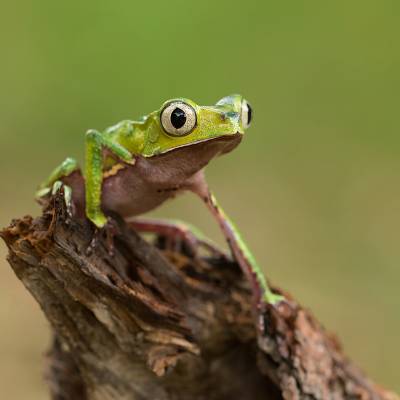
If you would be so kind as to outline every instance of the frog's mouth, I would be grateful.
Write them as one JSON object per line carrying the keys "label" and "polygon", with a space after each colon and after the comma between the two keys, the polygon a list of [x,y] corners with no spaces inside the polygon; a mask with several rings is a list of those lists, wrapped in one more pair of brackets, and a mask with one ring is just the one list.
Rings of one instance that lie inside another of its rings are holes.
{"label": "frog's mouth", "polygon": [[174,181],[174,185],[178,179],[181,183],[205,167],[210,161],[219,156],[227,153],[233,150],[240,142],[243,136],[241,133],[233,134],[221,135],[217,137],[204,140],[199,140],[190,144],[181,145],[162,153],[148,159],[149,164],[158,166],[157,171],[162,171],[165,176],[169,174],[175,176]]}
{"label": "frog's mouth", "polygon": [[242,139],[243,133],[237,132],[233,134],[224,134],[211,138],[202,139],[188,143],[182,144],[167,150],[161,154],[170,153],[185,148],[203,146],[208,143],[213,146],[217,146],[221,148],[220,149],[219,154],[225,154],[230,152],[238,146]]}

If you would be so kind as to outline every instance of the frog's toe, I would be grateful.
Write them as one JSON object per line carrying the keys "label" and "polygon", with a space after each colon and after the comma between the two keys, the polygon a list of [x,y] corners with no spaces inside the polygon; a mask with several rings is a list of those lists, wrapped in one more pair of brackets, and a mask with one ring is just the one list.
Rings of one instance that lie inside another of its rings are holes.
{"label": "frog's toe", "polygon": [[99,229],[101,229],[105,227],[108,221],[106,216],[101,212],[96,212],[94,213],[86,211],[88,212],[86,213],[89,220]]}
{"label": "frog's toe", "polygon": [[284,296],[270,292],[266,292],[264,296],[264,301],[269,304],[274,305],[276,305],[282,302],[286,301],[286,299]]}
{"label": "frog's toe", "polygon": [[51,193],[53,196],[62,188],[63,184],[63,182],[59,180],[57,180],[57,182],[56,180],[52,186]]}
{"label": "frog's toe", "polygon": [[64,200],[67,212],[70,217],[72,217],[73,213],[72,193],[72,191],[71,186],[65,185],[63,187],[64,196]]}
{"label": "frog's toe", "polygon": [[51,193],[51,188],[47,187],[44,188],[41,188],[36,191],[35,194],[35,199],[39,200],[44,197]]}
{"label": "frog's toe", "polygon": [[51,189],[48,189],[48,193],[50,193],[50,191],[52,196],[59,192],[63,194],[64,201],[66,209],[68,216],[72,217],[73,213],[72,192],[72,191],[71,187],[65,184],[62,181],[58,180],[53,184]]}
{"label": "frog's toe", "polygon": [[104,217],[106,218],[106,223],[100,227],[96,227],[91,241],[86,251],[86,255],[91,255],[100,243],[104,243],[109,256],[114,257],[114,239],[115,235],[119,233],[118,226],[112,218],[108,218]]}

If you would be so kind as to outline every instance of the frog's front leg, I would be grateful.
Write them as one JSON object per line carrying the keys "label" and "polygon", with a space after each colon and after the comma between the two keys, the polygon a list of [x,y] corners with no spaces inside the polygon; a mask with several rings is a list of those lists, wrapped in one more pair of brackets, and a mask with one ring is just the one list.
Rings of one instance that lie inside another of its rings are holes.
{"label": "frog's front leg", "polygon": [[215,244],[210,240],[197,228],[185,222],[177,220],[166,220],[138,217],[127,221],[128,225],[138,231],[144,233],[153,233],[162,236],[166,238],[171,247],[175,248],[177,244],[181,244],[189,251],[191,256],[197,257],[201,248],[205,249],[214,256],[221,257],[227,257],[227,255]]}
{"label": "frog's front leg", "polygon": [[49,176],[39,187],[39,188],[35,194],[35,198],[38,199],[45,196],[50,193],[55,191],[54,185],[58,182],[63,178],[68,176],[79,169],[78,163],[75,159],[68,157],[61,164],[55,168]]}
{"label": "frog's front leg", "polygon": [[104,159],[102,150],[107,149],[112,153],[127,163],[131,163],[134,159],[132,154],[126,149],[118,143],[101,133],[95,130],[89,130],[86,134],[85,140],[86,144],[85,186],[86,206],[86,216],[99,228],[103,228],[106,224],[108,220],[101,209],[101,195],[103,176],[103,165]]}

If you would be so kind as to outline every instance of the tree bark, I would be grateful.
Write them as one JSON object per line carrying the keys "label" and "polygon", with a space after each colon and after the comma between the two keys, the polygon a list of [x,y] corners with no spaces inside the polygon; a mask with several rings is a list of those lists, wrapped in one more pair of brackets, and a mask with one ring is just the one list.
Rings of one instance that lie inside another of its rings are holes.
{"label": "tree bark", "polygon": [[8,260],[16,274],[38,302],[50,323],[54,334],[53,346],[48,353],[46,375],[53,400],[148,400],[208,400],[309,399],[400,399],[395,395],[375,385],[344,355],[336,338],[327,332],[315,318],[289,295],[276,288],[275,292],[285,295],[287,301],[277,307],[267,306],[262,316],[265,327],[263,332],[257,332],[253,317],[250,290],[238,266],[222,256],[194,258],[184,248],[171,250],[160,237],[155,244],[149,244],[117,217],[114,254],[110,256],[107,246],[107,238],[99,237],[95,249],[88,251],[94,232],[90,223],[67,217],[61,196],[57,195],[50,202],[41,217],[34,219],[28,216],[15,221],[0,233],[9,248]]}

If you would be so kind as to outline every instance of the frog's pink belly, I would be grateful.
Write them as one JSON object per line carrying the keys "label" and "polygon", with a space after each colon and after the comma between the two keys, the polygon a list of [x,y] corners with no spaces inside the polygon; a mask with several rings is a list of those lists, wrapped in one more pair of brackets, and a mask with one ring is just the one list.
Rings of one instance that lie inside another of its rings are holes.
{"label": "frog's pink belly", "polygon": [[[140,160],[135,166],[126,168],[120,171],[115,175],[108,178],[103,181],[102,194],[102,207],[105,212],[110,211],[115,212],[124,217],[135,216],[152,210],[160,205],[168,199],[175,196],[178,192],[177,185],[174,185],[166,179],[161,179],[161,183],[157,178],[157,174],[153,167],[148,172],[142,165],[148,165],[146,161]],[[181,179],[178,179],[178,185],[187,177]],[[175,177],[174,184],[177,182]]]}
{"label": "frog's pink belly", "polygon": [[140,186],[122,186],[114,185],[112,181],[106,181],[103,186],[102,205],[104,212],[110,211],[115,212],[124,217],[135,216],[148,212],[158,207],[169,198],[173,197],[177,192],[172,193],[172,191],[158,191],[151,188]]}
{"label": "frog's pink belly", "polygon": [[[144,176],[143,178],[134,168],[128,168],[104,180],[102,187],[101,207],[105,213],[110,212],[114,212],[124,217],[134,216],[148,212],[156,208],[168,199],[173,197],[181,191],[174,187],[153,182]],[[72,188],[73,201],[77,215],[83,217],[85,214],[85,182],[80,172],[75,172],[62,180]]]}

